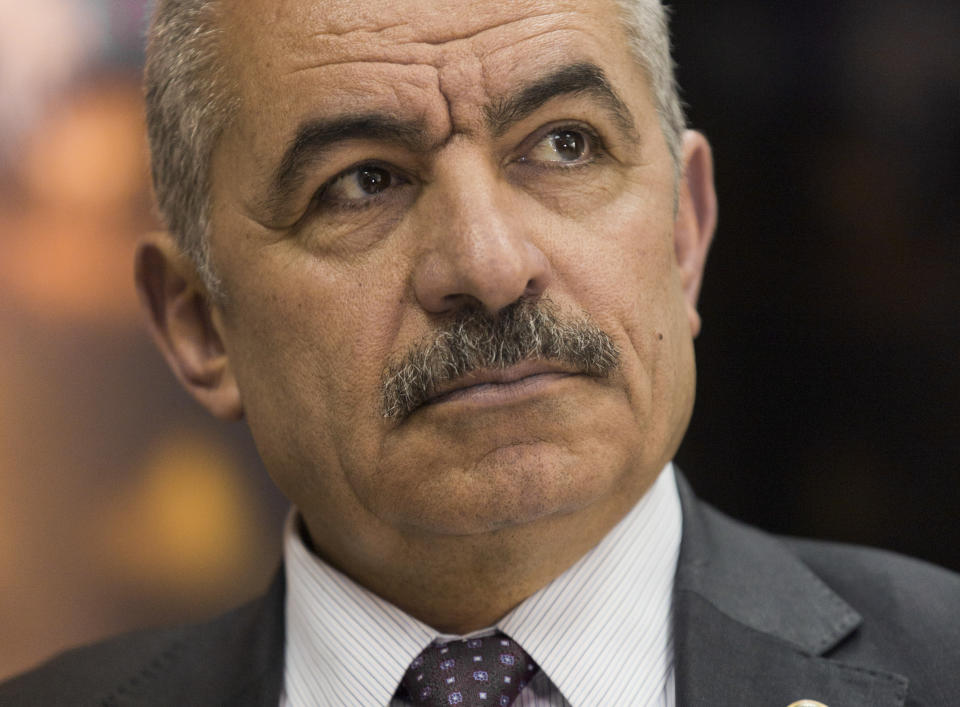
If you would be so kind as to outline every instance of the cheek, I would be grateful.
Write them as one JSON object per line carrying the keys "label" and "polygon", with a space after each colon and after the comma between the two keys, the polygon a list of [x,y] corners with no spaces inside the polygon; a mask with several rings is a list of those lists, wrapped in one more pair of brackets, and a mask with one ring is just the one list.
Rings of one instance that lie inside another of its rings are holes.
{"label": "cheek", "polygon": [[242,394],[247,420],[265,462],[278,484],[292,499],[302,498],[304,493],[331,492],[330,482],[337,478],[345,455],[370,454],[375,448],[379,413],[378,384],[381,370],[398,324],[382,288],[375,289],[370,283],[313,267],[275,268],[261,260],[256,279],[258,285],[245,286],[230,303],[229,310],[238,314],[226,316],[230,359]]}
{"label": "cheek", "polygon": [[582,301],[582,307],[599,320],[605,317],[629,342],[636,342],[638,350],[646,350],[650,339],[669,327],[676,314],[675,301],[680,294],[678,274],[674,256],[672,194],[672,173],[667,170],[637,167],[624,174],[617,197],[556,226],[548,236],[552,259],[559,273],[562,287]]}
{"label": "cheek", "polygon": [[653,344],[674,331],[674,321],[682,310],[677,307],[681,294],[673,250],[672,225],[667,218],[654,218],[642,209],[622,209],[611,212],[606,218],[577,226],[579,233],[558,235],[555,242],[559,244],[552,258],[558,273],[561,287],[584,310],[617,339],[625,355],[645,359],[663,347]]}
{"label": "cheek", "polygon": [[674,256],[672,210],[665,199],[654,204],[635,199],[627,203],[623,201],[605,217],[580,226],[578,237],[557,241],[565,244],[556,259],[563,290],[572,298],[576,306],[585,311],[614,338],[622,352],[622,371],[631,408],[638,429],[667,438],[690,412],[693,372],[692,344],[679,275]]}

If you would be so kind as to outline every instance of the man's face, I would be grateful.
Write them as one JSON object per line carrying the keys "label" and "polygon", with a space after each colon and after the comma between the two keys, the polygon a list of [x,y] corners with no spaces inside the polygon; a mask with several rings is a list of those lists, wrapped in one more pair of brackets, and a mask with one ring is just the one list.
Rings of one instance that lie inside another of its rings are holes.
{"label": "man's face", "polygon": [[[300,507],[315,539],[338,536],[338,544],[363,546],[372,537],[475,534],[572,513],[621,513],[640,496],[678,447],[692,407],[694,374],[689,307],[675,256],[674,172],[647,82],[630,54],[613,2],[416,0],[379,3],[253,0],[226,4],[224,65],[239,87],[240,112],[217,146],[213,166],[212,259],[226,289],[226,304],[215,318],[242,396],[244,411],[266,465],[281,489]],[[394,417],[384,417],[382,383],[386,367],[407,360],[466,310],[495,313],[519,299],[535,303],[548,299],[561,321],[589,322],[605,332],[620,351],[619,364],[606,378],[588,375],[571,362],[524,364],[494,374],[483,370],[449,383],[460,392],[428,401]]]}

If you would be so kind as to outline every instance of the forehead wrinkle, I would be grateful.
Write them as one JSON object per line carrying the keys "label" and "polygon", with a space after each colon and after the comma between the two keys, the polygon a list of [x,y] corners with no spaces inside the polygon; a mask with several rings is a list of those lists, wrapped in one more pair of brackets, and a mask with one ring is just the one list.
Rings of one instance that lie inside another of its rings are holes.
{"label": "forehead wrinkle", "polygon": [[381,27],[359,27],[341,32],[315,32],[306,36],[307,39],[312,39],[332,37],[340,39],[345,39],[355,35],[370,36],[378,36],[401,27],[409,27],[409,23],[405,22],[397,22],[392,24],[388,24]]}
{"label": "forehead wrinkle", "polygon": [[364,58],[330,62],[325,62],[318,64],[314,61],[300,66],[296,66],[289,69],[282,73],[281,76],[290,76],[305,72],[337,67],[340,68],[356,64],[365,66],[378,65],[388,66],[421,67],[425,68],[436,69],[436,65],[421,60],[415,61],[386,60],[382,58]]}
{"label": "forehead wrinkle", "polygon": [[[584,34],[581,29],[565,26],[547,28],[524,37],[519,41],[505,45],[501,42],[481,46],[477,53],[480,59],[485,62],[505,53],[517,52],[519,47],[527,43],[542,39],[551,35],[563,35],[567,34],[580,35]],[[565,42],[561,37],[551,44],[544,48],[556,56],[558,62],[569,58],[566,52],[566,45],[574,42]]]}
{"label": "forehead wrinkle", "polygon": [[427,64],[438,69],[449,62],[449,52],[460,53],[464,43],[474,44],[470,51],[481,58],[503,45],[503,35],[517,34],[514,26],[534,24],[535,29],[522,37],[522,41],[558,30],[556,25],[576,16],[574,12],[537,13],[504,22],[494,22],[466,31],[439,30],[413,22],[396,22],[380,28],[362,27],[340,31],[317,31],[297,36],[294,30],[282,43],[284,51],[300,57],[294,69],[306,69],[317,65],[319,56],[327,55],[331,61],[324,61],[323,65],[336,66],[355,62],[390,63],[401,65]]}
{"label": "forehead wrinkle", "polygon": [[458,50],[456,59],[450,58],[437,73],[438,79],[438,91],[446,102],[451,128],[451,135],[475,136],[483,130],[483,107],[490,101],[487,87],[486,68],[473,52],[464,47]]}
{"label": "forehead wrinkle", "polygon": [[548,12],[544,13],[537,13],[504,22],[500,22],[466,32],[457,33],[440,38],[412,40],[407,44],[414,44],[432,46],[446,46],[458,42],[478,40],[482,42],[485,34],[495,31],[505,31],[509,32],[511,27],[515,25],[540,21],[546,18],[566,16],[574,14],[567,12]]}
{"label": "forehead wrinkle", "polygon": [[312,32],[304,36],[302,40],[340,40],[360,38],[366,40],[383,38],[392,43],[418,47],[429,46],[444,46],[456,42],[474,40],[489,32],[505,30],[509,32],[511,27],[518,24],[541,21],[546,18],[568,16],[576,13],[551,11],[535,13],[503,21],[493,21],[487,24],[461,31],[462,22],[458,22],[457,29],[436,28],[424,23],[421,18],[414,17],[407,21],[396,22],[379,27],[364,26],[341,30],[333,29]]}

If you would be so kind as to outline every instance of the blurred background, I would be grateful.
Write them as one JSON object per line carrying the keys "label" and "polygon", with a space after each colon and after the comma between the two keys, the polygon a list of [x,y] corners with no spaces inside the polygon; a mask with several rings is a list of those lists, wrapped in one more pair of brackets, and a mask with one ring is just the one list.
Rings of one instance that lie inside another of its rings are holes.
{"label": "blurred background", "polygon": [[[673,2],[676,57],[692,124],[705,131],[714,144],[722,219],[703,288],[697,409],[678,461],[701,495],[732,514],[774,531],[884,546],[960,570],[960,370],[960,40],[960,4],[930,0],[800,1]],[[133,627],[202,618],[259,592],[276,566],[285,502],[271,486],[243,426],[216,423],[181,391],[144,332],[132,283],[131,261],[135,237],[157,225],[151,206],[139,82],[146,3],[142,0],[0,0],[0,635],[0,678],[26,668],[65,647]]]}

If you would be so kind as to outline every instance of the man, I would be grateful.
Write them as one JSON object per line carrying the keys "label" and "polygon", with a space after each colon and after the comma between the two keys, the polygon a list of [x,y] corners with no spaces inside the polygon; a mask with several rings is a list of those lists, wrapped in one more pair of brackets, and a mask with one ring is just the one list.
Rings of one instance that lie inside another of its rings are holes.
{"label": "man", "polygon": [[960,687],[960,581],[945,571],[873,551],[775,539],[735,523],[700,504],[671,464],[693,409],[697,293],[716,218],[710,148],[702,135],[685,130],[672,77],[663,9],[653,0],[412,1],[378,5],[346,0],[216,2],[160,1],[151,31],[147,95],[156,192],[171,232],[145,238],[137,255],[137,282],[159,346],[182,384],[215,416],[246,419],[268,470],[295,507],[285,534],[285,568],[265,598],[206,625],[137,635],[69,654],[0,690],[2,704],[136,704],[949,705]]}

